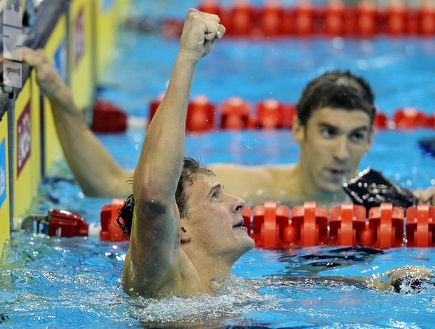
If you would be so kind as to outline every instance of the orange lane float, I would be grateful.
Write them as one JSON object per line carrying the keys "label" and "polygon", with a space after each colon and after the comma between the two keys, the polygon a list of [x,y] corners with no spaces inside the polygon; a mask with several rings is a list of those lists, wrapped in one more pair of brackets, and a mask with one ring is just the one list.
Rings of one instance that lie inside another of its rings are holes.
{"label": "orange lane float", "polygon": [[419,24],[418,25],[418,31],[420,35],[425,36],[433,36],[435,33],[435,5],[432,0],[425,0],[422,5],[417,12],[417,16]]}
{"label": "orange lane float", "polygon": [[127,128],[127,114],[120,107],[113,103],[105,100],[98,100],[94,103],[93,110],[93,118],[91,128],[94,132],[103,133],[118,133],[125,132]]}
{"label": "orange lane float", "polygon": [[357,35],[361,37],[372,37],[378,34],[379,31],[378,26],[378,10],[376,6],[372,1],[368,0],[362,0],[357,3],[355,10],[356,10],[357,24]]}
{"label": "orange lane float", "polygon": [[[249,235],[254,239],[256,248],[278,249],[297,245],[302,247],[324,245],[357,246],[365,246],[382,249],[396,248],[404,246],[409,247],[435,247],[435,206],[424,204],[409,207],[405,210],[390,203],[381,203],[380,206],[370,208],[367,217],[365,207],[348,202],[328,208],[311,201],[292,208],[282,205],[278,205],[276,201],[268,201],[263,204],[254,207],[246,206],[242,212],[244,223]],[[64,237],[85,236],[89,235],[89,225],[80,215],[64,210],[53,209],[49,212],[48,216],[29,216],[23,222],[22,229],[32,232],[36,227],[37,233],[46,233],[52,236]],[[100,240],[117,242],[128,241],[117,221],[119,213],[125,201],[121,198],[114,198],[111,203],[103,206],[100,213],[101,228],[100,233]]]}
{"label": "orange lane float", "polygon": [[[186,130],[190,132],[200,132],[209,130],[215,127],[215,104],[208,99],[206,95],[198,95],[189,102],[188,107],[186,122]],[[150,123],[157,110],[158,107],[163,97],[163,94],[159,94],[157,98],[151,101],[149,105],[149,118],[148,122]]]}
{"label": "orange lane float", "polygon": [[114,198],[111,203],[103,206],[100,215],[101,230],[100,231],[100,239],[104,241],[127,241],[128,239],[124,234],[117,222],[118,215],[120,210],[124,204],[124,199],[120,198]]}
{"label": "orange lane float", "polygon": [[[214,129],[291,129],[296,112],[295,103],[286,103],[277,99],[269,98],[257,101],[254,106],[250,101],[238,96],[234,96],[223,100],[217,104],[211,101],[204,95],[200,95],[193,98],[189,103],[186,126],[186,129],[190,132],[202,132]],[[383,129],[435,128],[435,113],[429,114],[412,107],[404,107],[395,110],[393,118],[389,119],[387,115],[383,112],[378,110],[374,122],[375,128]],[[162,96],[161,94],[149,103],[149,122],[150,122],[161,100]]]}
{"label": "orange lane float", "polygon": [[378,207],[374,207],[369,210],[369,226],[373,233],[373,241],[372,246],[377,248],[384,249],[394,247],[399,247],[403,244],[404,234],[404,210],[399,207],[395,207],[390,203],[383,203]]}
{"label": "orange lane float", "polygon": [[408,26],[407,24],[408,20],[408,16],[411,17],[411,13],[403,2],[398,0],[392,2],[387,8],[385,12],[385,29],[387,33],[392,36],[399,36],[407,34],[407,30]]}
{"label": "orange lane float", "polygon": [[407,220],[406,227],[406,233],[407,245],[415,247],[431,247],[435,246],[435,207],[425,204],[421,204],[421,205],[409,207],[406,211],[406,216]]}
{"label": "orange lane float", "polygon": [[206,1],[201,1],[197,7],[199,11],[205,12],[218,15],[221,16],[221,9],[218,1],[216,0],[204,0]]}
{"label": "orange lane float", "polygon": [[256,106],[257,116],[257,127],[267,129],[272,129],[283,128],[283,123],[285,107],[283,103],[275,99],[264,99],[266,100],[259,101]]}
{"label": "orange lane float", "polygon": [[199,132],[208,130],[212,129],[215,125],[215,104],[208,100],[207,96],[203,95],[199,95],[194,98],[190,101],[188,105],[188,109],[186,121],[186,131],[192,131]]}
{"label": "orange lane float", "polygon": [[315,202],[309,201],[311,202],[305,202],[303,206],[297,206],[293,207],[290,225],[296,230],[298,239],[297,241],[291,242],[303,246],[310,246],[328,244],[328,209],[323,206],[317,206]]}
{"label": "orange lane float", "polygon": [[426,123],[428,128],[435,128],[435,111],[434,113],[428,114],[426,114]]}
{"label": "orange lane float", "polygon": [[220,126],[224,129],[243,129],[248,128],[253,120],[251,116],[251,108],[252,106],[250,102],[245,100],[240,97],[232,97],[228,99],[223,101],[222,101],[220,105],[221,117],[221,122]]}
{"label": "orange lane float", "polygon": [[282,234],[283,230],[287,227],[290,214],[289,208],[284,206],[279,206],[273,201],[266,201],[263,206],[258,206],[253,209],[252,218],[252,237],[254,238],[257,247],[268,248],[277,248],[284,245],[284,240]]}
{"label": "orange lane float", "polygon": [[302,0],[294,6],[292,13],[294,21],[293,29],[296,36],[306,36],[314,34],[315,30],[315,25],[316,9],[312,3],[308,0]]}
{"label": "orange lane float", "polygon": [[385,129],[389,127],[389,121],[387,116],[385,113],[378,111],[376,113],[375,119],[373,125],[377,128]]}
{"label": "orange lane float", "polygon": [[368,219],[365,207],[347,202],[331,207],[328,214],[328,208],[321,206],[317,206],[315,202],[305,202],[303,206],[294,206],[291,212],[289,207],[279,205],[274,201],[268,201],[263,206],[247,207],[243,212],[244,223],[258,248],[283,248],[294,245],[299,246],[333,245],[350,246],[366,246],[383,249],[407,246],[431,247],[435,245],[435,207],[426,205],[408,207],[407,216],[406,235],[404,223],[404,210],[389,203],[383,203],[378,207],[374,207],[369,210]]}
{"label": "orange lane float", "polygon": [[[197,95],[189,101],[186,125],[186,130],[190,132],[201,132],[218,129],[291,129],[296,112],[295,103],[286,103],[277,99],[269,98],[257,101],[254,107],[250,101],[237,96],[222,100],[219,104],[210,101],[206,95]],[[435,128],[435,113],[426,113],[414,107],[395,108],[391,119],[383,112],[378,110],[374,122],[375,127],[381,129],[402,129],[425,128]],[[105,100],[96,100],[93,109],[93,120],[91,128],[96,133],[120,133],[126,131],[128,124],[128,116],[126,112],[115,104]],[[164,95],[160,94],[154,99],[149,102],[148,123],[151,121]]]}
{"label": "orange lane float", "polygon": [[274,1],[267,1],[264,5],[260,10],[259,26],[262,35],[267,37],[272,36],[279,36],[284,34],[283,26],[284,8]]}
{"label": "orange lane float", "polygon": [[[390,203],[383,203],[366,211],[365,207],[347,202],[327,208],[310,201],[292,208],[279,204],[275,201],[266,201],[263,205],[251,206],[246,206],[242,212],[244,220],[244,226],[248,229],[248,233],[254,240],[257,248],[277,249],[292,246],[308,246],[329,245],[352,246],[365,246],[382,249],[396,248],[404,246],[413,247],[435,247],[435,206],[424,204],[409,207],[405,210]],[[124,199],[113,199],[111,204],[104,205],[101,211],[101,226],[100,239],[108,241],[128,241],[116,221],[120,209],[124,203]]]}
{"label": "orange lane float", "polygon": [[230,15],[226,18],[225,15],[222,22],[225,26],[229,26],[227,30],[230,35],[246,36],[250,36],[253,32],[253,26],[254,10],[248,1],[237,1],[234,5],[230,10]]}
{"label": "orange lane float", "polygon": [[419,7],[415,8],[400,0],[391,1],[388,6],[378,6],[374,0],[360,0],[354,4],[347,4],[342,0],[329,0],[323,5],[317,5],[309,0],[300,0],[290,5],[282,5],[278,1],[266,0],[261,5],[253,5],[247,0],[235,1],[231,4],[220,5],[218,1],[212,0],[203,0],[198,6],[199,10],[217,14],[221,17],[221,21],[227,28],[228,36],[255,37],[270,37],[288,35],[305,37],[316,34],[330,36],[347,36],[369,38],[382,34],[392,36],[416,35],[424,37],[434,36],[435,32],[435,5],[432,0],[424,0]]}
{"label": "orange lane float", "polygon": [[393,119],[396,128],[401,129],[406,129],[418,127],[431,127],[430,117],[423,112],[413,107],[405,107],[394,110]]}
{"label": "orange lane float", "polygon": [[346,7],[341,0],[331,0],[326,3],[323,14],[324,19],[323,26],[323,34],[330,36],[344,35],[349,33],[349,29],[346,30],[345,22],[345,18],[347,18],[350,16],[346,16]]}
{"label": "orange lane float", "polygon": [[348,245],[352,246],[357,245],[369,245],[374,242],[373,235],[369,230],[366,219],[366,210],[364,206],[358,205],[349,202],[345,202],[340,205],[331,207],[330,212],[330,220],[329,225],[330,229],[329,236],[329,244],[336,245]]}

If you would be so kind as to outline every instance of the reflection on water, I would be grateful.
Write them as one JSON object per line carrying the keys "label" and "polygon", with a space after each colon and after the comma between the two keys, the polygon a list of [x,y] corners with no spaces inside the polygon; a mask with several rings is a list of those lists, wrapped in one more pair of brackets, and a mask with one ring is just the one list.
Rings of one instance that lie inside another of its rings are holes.
{"label": "reflection on water", "polygon": [[251,250],[235,264],[234,272],[230,277],[218,278],[212,282],[216,295],[185,298],[175,297],[163,300],[127,297],[122,291],[120,282],[123,263],[128,243],[100,242],[97,237],[57,238],[16,232],[2,254],[0,269],[0,328],[13,328],[28,327],[41,328],[66,326],[76,328],[141,328],[194,328],[251,327],[272,328],[326,326],[349,323],[360,324],[364,327],[389,326],[394,327],[399,322],[411,327],[416,323],[412,313],[419,312],[423,321],[429,321],[435,312],[434,285],[422,285],[419,290],[412,290],[412,282],[405,284],[404,293],[380,292],[353,285],[312,279],[312,275],[350,275],[365,276],[376,275],[391,267],[411,263],[434,267],[435,252],[431,249],[401,248],[384,251],[366,248],[343,248],[319,247],[282,250]]}
{"label": "reflection on water", "polygon": [[[97,236],[58,239],[41,235],[31,235],[15,231],[13,237],[0,257],[0,328],[34,327],[39,328],[67,326],[74,328],[187,328],[255,327],[259,328],[318,327],[418,327],[433,320],[435,309],[434,286],[424,284],[419,292],[412,289],[412,282],[406,283],[400,294],[389,292],[383,293],[357,286],[309,279],[313,276],[376,276],[393,267],[412,264],[435,268],[435,248],[399,248],[383,251],[364,248],[315,247],[280,250],[251,250],[233,266],[233,277],[215,282],[217,295],[191,298],[175,298],[160,300],[127,297],[122,291],[120,283],[124,258],[129,243],[115,243],[100,241]],[[186,149],[190,155],[203,155],[202,162],[229,161],[253,164],[281,159],[285,163],[295,156],[294,144],[281,142],[290,138],[289,131],[251,132],[233,132],[202,134],[189,136]],[[430,135],[432,131],[419,130],[408,135],[401,145],[396,144],[399,132],[377,133],[376,147],[369,155],[369,162],[383,167],[391,178],[393,172],[401,172],[401,180],[408,179],[418,186],[425,182],[428,174],[433,176],[433,158],[423,157],[415,145],[419,137]],[[31,210],[32,214],[46,214],[50,208],[66,209],[81,214],[98,233],[100,210],[104,204],[110,203],[111,199],[85,198],[65,163],[59,163],[42,186]],[[102,142],[124,160],[127,167],[134,167],[136,153],[132,151],[136,134],[144,134],[143,130],[131,129],[119,141],[120,136],[101,136]],[[419,167],[419,171],[409,172],[382,163],[384,148],[388,148],[389,156]],[[231,144],[232,139],[238,143],[224,160],[219,149]],[[407,157],[403,159],[403,149],[407,149]],[[264,150],[271,150],[266,160]],[[415,319],[414,313],[419,313],[419,321]],[[252,279],[249,284],[243,279]],[[131,139],[131,146],[125,147]],[[288,280],[295,277],[299,280]]]}
{"label": "reflection on water", "polygon": [[91,324],[112,319],[113,314],[117,314],[120,319],[124,318],[125,298],[119,289],[119,279],[122,268],[122,256],[125,251],[118,251],[115,246],[100,244],[95,240],[84,238],[61,239],[15,232],[9,243],[3,252],[0,270],[0,295],[3,302],[0,313],[7,314],[8,319],[4,324],[15,328],[27,326],[41,327],[59,327],[64,323],[77,328]]}
{"label": "reflection on water", "polygon": [[278,260],[289,264],[286,267],[285,274],[289,276],[311,275],[315,275],[320,272],[325,270],[347,266],[360,262],[369,263],[378,255],[385,253],[381,250],[363,247],[345,247],[339,248],[335,247],[331,248],[317,248],[305,248],[304,250],[291,248],[285,251]]}
{"label": "reflection on water", "polygon": [[187,298],[175,297],[163,300],[127,297],[122,291],[120,283],[123,263],[128,244],[124,243],[117,244],[100,242],[94,238],[65,238],[61,239],[39,235],[32,235],[16,231],[13,237],[3,254],[3,263],[0,267],[0,297],[3,302],[0,311],[4,325],[42,327],[56,327],[60,324],[71,326],[75,328],[89,326],[96,327],[100,324],[105,327],[133,324],[152,326],[159,324],[175,325],[186,324],[199,326],[208,323],[221,323],[226,320],[241,317],[250,312],[273,310],[279,307],[279,303],[275,295],[260,293],[253,285],[245,282],[241,277],[233,275],[227,278],[218,278],[212,282],[216,295]]}

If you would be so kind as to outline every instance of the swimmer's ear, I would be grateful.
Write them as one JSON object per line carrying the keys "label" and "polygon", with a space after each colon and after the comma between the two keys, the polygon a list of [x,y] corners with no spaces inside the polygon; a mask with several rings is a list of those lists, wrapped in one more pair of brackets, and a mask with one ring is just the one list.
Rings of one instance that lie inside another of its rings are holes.
{"label": "swimmer's ear", "polygon": [[305,135],[305,131],[304,127],[301,123],[297,115],[294,115],[292,126],[292,133],[293,139],[297,144],[301,144],[304,139]]}
{"label": "swimmer's ear", "polygon": [[186,243],[190,241],[191,239],[191,237],[190,232],[183,227],[180,227],[180,239],[181,243]]}

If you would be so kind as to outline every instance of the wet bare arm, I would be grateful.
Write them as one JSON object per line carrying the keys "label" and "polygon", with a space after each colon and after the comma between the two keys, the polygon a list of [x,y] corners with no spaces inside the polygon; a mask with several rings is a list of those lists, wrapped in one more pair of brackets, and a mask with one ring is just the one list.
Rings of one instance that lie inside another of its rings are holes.
{"label": "wet bare arm", "polygon": [[132,177],[133,171],[122,168],[115,160],[86,124],[81,111],[76,107],[71,91],[62,79],[54,67],[47,58],[43,50],[33,50],[23,46],[23,60],[36,69],[36,77],[41,90],[50,101],[56,129],[65,157],[71,169],[86,196],[111,197],[124,197],[131,194],[132,186],[126,182]]}
{"label": "wet bare arm", "polygon": [[413,191],[414,193],[418,198],[420,203],[428,204],[434,206],[435,204],[435,186],[432,186],[425,189],[417,189]]}
{"label": "wet bare arm", "polygon": [[149,296],[178,294],[182,288],[185,277],[182,273],[187,263],[186,256],[180,251],[179,224],[178,210],[174,204],[175,192],[182,168],[184,152],[185,134],[185,123],[191,86],[196,65],[199,59],[210,51],[216,38],[224,34],[225,28],[219,24],[218,16],[201,13],[191,8],[187,14],[180,42],[180,49],[175,62],[167,91],[148,129],[134,175],[133,184],[133,192],[135,199],[135,210],[130,245],[123,272],[124,291],[133,295]]}
{"label": "wet bare arm", "polygon": [[398,288],[397,285],[401,283],[405,279],[410,279],[416,281],[421,280],[421,281],[434,279],[433,271],[425,267],[414,265],[407,265],[404,266],[393,268],[379,276],[367,278],[352,276],[327,276],[305,277],[273,277],[272,280],[280,280],[284,282],[293,282],[295,283],[304,281],[321,283],[330,282],[342,283],[348,285],[354,285],[384,291],[393,288],[396,292]]}

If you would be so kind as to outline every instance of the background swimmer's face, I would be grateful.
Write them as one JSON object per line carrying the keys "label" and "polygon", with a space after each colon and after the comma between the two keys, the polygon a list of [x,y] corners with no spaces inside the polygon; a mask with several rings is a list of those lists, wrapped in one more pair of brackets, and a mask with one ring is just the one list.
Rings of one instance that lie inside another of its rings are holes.
{"label": "background swimmer's face", "polygon": [[372,129],[369,116],[366,112],[355,110],[350,111],[344,109],[325,107],[317,110],[313,113],[306,126],[301,126],[298,131],[294,132],[295,141],[299,143],[300,147],[300,162],[305,173],[304,177],[309,180],[306,183],[311,185],[315,192],[336,192],[342,189],[342,184],[346,181],[354,176],[363,155],[370,149],[372,138]]}

